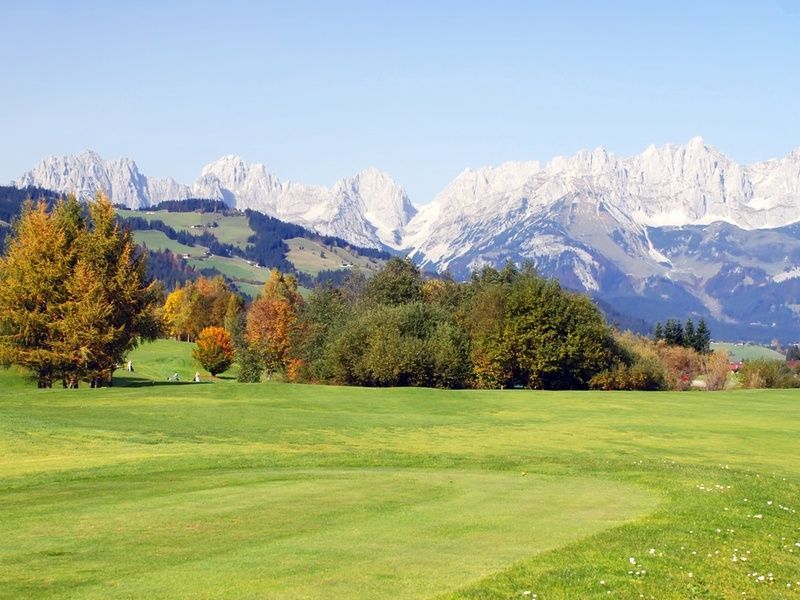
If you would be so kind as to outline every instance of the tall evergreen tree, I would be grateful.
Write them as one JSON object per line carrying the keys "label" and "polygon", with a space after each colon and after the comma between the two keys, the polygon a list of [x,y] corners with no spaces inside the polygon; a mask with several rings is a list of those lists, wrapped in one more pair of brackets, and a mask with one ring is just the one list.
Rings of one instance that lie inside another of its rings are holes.
{"label": "tall evergreen tree", "polygon": [[711,333],[704,319],[701,318],[698,324],[695,334],[693,347],[699,354],[708,354],[710,351]]}
{"label": "tall evergreen tree", "polygon": [[17,364],[35,372],[40,387],[50,387],[55,379],[61,378],[65,385],[74,386],[80,380],[88,381],[94,386],[110,383],[113,369],[137,343],[139,338],[153,338],[160,332],[160,322],[155,313],[161,294],[160,285],[147,281],[144,255],[136,250],[130,230],[120,228],[115,219],[114,208],[105,196],[100,195],[88,207],[88,218],[74,197],[61,202],[50,213],[45,203],[27,204],[16,225],[7,256],[0,261],[0,355],[5,363]]}
{"label": "tall evergreen tree", "polygon": [[697,343],[696,332],[694,324],[691,318],[688,318],[685,325],[684,330],[684,336],[683,346],[690,348],[695,348]]}
{"label": "tall evergreen tree", "polygon": [[64,366],[64,358],[56,347],[61,308],[67,296],[64,282],[68,279],[70,268],[70,247],[67,233],[48,212],[47,203],[41,201],[36,203],[26,202],[21,215],[14,225],[5,256],[0,259],[0,359],[4,365],[15,364],[28,369],[36,376],[39,387],[51,387],[53,380]]}
{"label": "tall evergreen tree", "polygon": [[126,354],[137,345],[139,338],[153,339],[161,332],[161,323],[155,312],[163,294],[159,282],[148,282],[146,274],[146,255],[136,248],[131,230],[120,226],[115,217],[114,207],[105,195],[101,194],[88,207],[90,226],[78,239],[78,261],[85,273],[73,269],[72,278],[88,277],[91,281],[90,287],[80,283],[86,295],[85,302],[93,311],[85,319],[97,333],[96,341],[90,346],[92,358],[84,374],[94,387],[110,382],[113,370]]}
{"label": "tall evergreen tree", "polygon": [[680,346],[684,346],[684,334],[683,325],[676,319],[668,319],[664,326],[664,339],[669,345]]}

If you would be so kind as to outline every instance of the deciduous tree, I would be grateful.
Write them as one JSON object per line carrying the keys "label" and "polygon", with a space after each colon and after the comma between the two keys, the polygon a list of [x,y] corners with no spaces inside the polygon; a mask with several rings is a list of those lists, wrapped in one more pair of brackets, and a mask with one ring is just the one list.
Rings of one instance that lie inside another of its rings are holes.
{"label": "deciduous tree", "polygon": [[193,354],[194,358],[213,376],[225,371],[231,366],[235,358],[235,352],[230,334],[224,328],[211,326],[204,329],[199,334]]}
{"label": "deciduous tree", "polygon": [[298,315],[303,299],[299,293],[296,279],[290,275],[285,275],[273,269],[260,297],[252,305],[247,317],[247,342],[261,357],[265,368],[270,374],[276,372],[285,372],[291,361],[293,346],[299,343],[298,337],[302,335]]}

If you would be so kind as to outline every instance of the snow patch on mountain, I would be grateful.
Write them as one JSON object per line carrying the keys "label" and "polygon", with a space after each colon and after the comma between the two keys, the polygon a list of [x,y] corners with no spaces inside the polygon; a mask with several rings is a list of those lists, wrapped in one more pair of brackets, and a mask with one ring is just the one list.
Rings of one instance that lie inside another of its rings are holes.
{"label": "snow patch on mountain", "polygon": [[772,276],[772,280],[777,283],[782,283],[782,282],[797,278],[800,278],[800,267],[796,267],[792,269]]}
{"label": "snow patch on mountain", "polygon": [[353,177],[340,180],[331,188],[289,182],[283,183],[262,164],[249,164],[236,155],[227,155],[205,166],[192,186],[182,185],[170,179],[148,178],[140,173],[135,163],[131,159],[104,160],[96,153],[87,151],[79,155],[52,157],[43,160],[33,169],[12,183],[18,187],[39,186],[63,193],[74,193],[82,199],[90,198],[100,191],[107,192],[114,202],[136,209],[154,205],[165,200],[180,200],[192,197],[221,200],[236,209],[252,209],[277,218],[302,225],[326,235],[337,236],[360,246],[398,248],[403,229],[416,212],[405,191],[386,174],[374,168],[364,170]]}
{"label": "snow patch on mountain", "polygon": [[135,162],[127,158],[105,161],[95,152],[88,150],[78,155],[51,157],[42,161],[32,170],[11,183],[17,187],[37,186],[63,193],[74,193],[82,199],[93,197],[98,191],[105,191],[112,197],[114,202],[134,208],[145,207],[169,199],[184,199],[190,197],[190,188],[177,183],[171,179],[162,179],[148,178],[140,173]]}
{"label": "snow patch on mountain", "polygon": [[[617,222],[618,236],[640,238],[650,258],[668,265],[670,260],[651,245],[643,228],[727,222],[745,229],[774,228],[800,220],[800,149],[783,158],[745,166],[737,164],[697,136],[683,146],[649,147],[641,154],[628,158],[619,158],[602,148],[580,152],[571,158],[555,157],[541,169],[537,163],[505,163],[499,167],[464,171],[411,221],[406,229],[403,244],[422,262],[446,266],[453,258],[464,254],[463,243],[479,246],[490,238],[503,240],[502,229],[518,228],[518,214],[523,212],[530,216],[552,209],[566,198],[580,196],[586,204],[604,208],[611,220]],[[489,223],[497,226],[496,230],[486,230]]]}

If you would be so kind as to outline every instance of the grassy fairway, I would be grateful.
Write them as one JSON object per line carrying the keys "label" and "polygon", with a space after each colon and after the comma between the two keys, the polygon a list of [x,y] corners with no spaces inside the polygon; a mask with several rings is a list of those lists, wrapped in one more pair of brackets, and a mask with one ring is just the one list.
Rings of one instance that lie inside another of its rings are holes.
{"label": "grassy fairway", "polygon": [[14,372],[0,374],[0,598],[532,598],[800,598],[800,455],[800,391],[701,393],[616,393],[450,392],[408,389],[379,390],[272,384],[165,384],[164,373],[194,371],[187,344],[162,342],[139,349],[133,358],[136,370],[125,388],[35,391]]}

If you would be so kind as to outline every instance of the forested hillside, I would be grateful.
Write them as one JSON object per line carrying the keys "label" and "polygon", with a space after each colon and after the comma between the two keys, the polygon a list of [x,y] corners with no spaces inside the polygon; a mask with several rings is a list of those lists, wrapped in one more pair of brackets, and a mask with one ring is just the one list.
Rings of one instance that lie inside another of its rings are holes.
{"label": "forested hillside", "polygon": [[[211,277],[222,274],[234,288],[252,297],[266,280],[271,267],[295,275],[301,285],[309,289],[324,281],[340,283],[354,265],[374,271],[391,255],[379,250],[360,248],[335,237],[321,235],[300,226],[287,223],[251,210],[237,211],[216,200],[195,198],[181,201],[166,201],[146,211],[132,211],[117,207],[120,222],[133,230],[138,242],[148,248],[148,275],[162,281],[168,290],[203,275]],[[19,214],[25,199],[45,199],[52,203],[61,195],[42,188],[0,187],[0,248],[4,247],[4,241],[12,222]],[[171,245],[154,234],[142,232],[158,232],[175,244]],[[291,249],[287,240],[302,240]],[[294,263],[291,255],[296,255],[299,264]]]}

